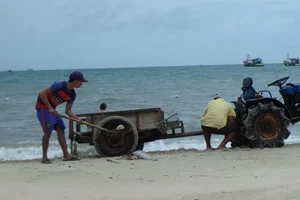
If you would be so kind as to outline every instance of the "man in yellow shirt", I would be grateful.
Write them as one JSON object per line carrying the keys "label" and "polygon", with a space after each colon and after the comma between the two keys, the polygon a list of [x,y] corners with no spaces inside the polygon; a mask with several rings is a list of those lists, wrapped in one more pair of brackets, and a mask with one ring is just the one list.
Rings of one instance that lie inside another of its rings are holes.
{"label": "man in yellow shirt", "polygon": [[235,135],[239,133],[239,126],[237,122],[235,120],[236,115],[234,110],[231,104],[227,102],[222,98],[218,97],[216,97],[208,103],[206,108],[200,121],[203,132],[205,139],[207,149],[212,149],[210,141],[211,137],[211,134],[217,134],[224,135],[225,137],[218,147],[220,149],[224,149],[227,143],[232,140]]}

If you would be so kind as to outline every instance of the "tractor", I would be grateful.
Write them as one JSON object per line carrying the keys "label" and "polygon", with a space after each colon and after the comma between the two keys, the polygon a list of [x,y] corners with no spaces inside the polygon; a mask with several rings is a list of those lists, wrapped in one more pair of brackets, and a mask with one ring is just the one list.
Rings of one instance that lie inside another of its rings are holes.
{"label": "tractor", "polygon": [[231,144],[232,147],[237,147],[246,146],[251,148],[280,147],[284,146],[284,140],[288,138],[290,134],[288,127],[291,122],[293,124],[300,121],[300,84],[295,84],[289,83],[285,84],[289,77],[285,77],[268,84],[268,86],[277,86],[282,97],[279,99],[274,98],[269,90],[265,90],[259,91],[259,97],[254,99],[249,99],[244,102],[238,101],[232,101],[237,116],[236,119],[240,126],[241,134],[237,135],[234,139]]}

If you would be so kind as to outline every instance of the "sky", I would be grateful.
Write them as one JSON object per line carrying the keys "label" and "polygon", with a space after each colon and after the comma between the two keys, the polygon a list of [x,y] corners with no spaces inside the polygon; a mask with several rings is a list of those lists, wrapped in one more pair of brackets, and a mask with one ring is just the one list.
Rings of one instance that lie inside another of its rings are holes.
{"label": "sky", "polygon": [[300,56],[300,0],[173,0],[109,0],[53,0],[49,1],[37,0],[0,0],[0,70],[53,69],[139,67],[156,66],[202,65],[241,64],[248,54],[252,57],[261,57],[265,63],[281,63],[285,58],[288,51],[291,56]]}

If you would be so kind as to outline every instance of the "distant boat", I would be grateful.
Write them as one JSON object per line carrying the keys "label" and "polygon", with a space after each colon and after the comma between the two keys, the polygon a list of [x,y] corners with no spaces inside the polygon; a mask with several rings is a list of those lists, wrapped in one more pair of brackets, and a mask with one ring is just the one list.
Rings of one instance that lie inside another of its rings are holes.
{"label": "distant boat", "polygon": [[8,72],[12,72],[12,70],[8,70]]}
{"label": "distant boat", "polygon": [[245,67],[263,67],[264,65],[264,64],[261,58],[258,57],[254,59],[251,59],[250,55],[248,53],[246,60],[243,61]]}
{"label": "distant boat", "polygon": [[289,55],[289,53],[287,53],[286,60],[283,61],[283,64],[286,66],[300,66],[299,60],[298,56],[297,58],[293,58],[292,56],[292,59]]}
{"label": "distant boat", "polygon": [[31,68],[29,68],[28,71],[33,71],[33,69]]}

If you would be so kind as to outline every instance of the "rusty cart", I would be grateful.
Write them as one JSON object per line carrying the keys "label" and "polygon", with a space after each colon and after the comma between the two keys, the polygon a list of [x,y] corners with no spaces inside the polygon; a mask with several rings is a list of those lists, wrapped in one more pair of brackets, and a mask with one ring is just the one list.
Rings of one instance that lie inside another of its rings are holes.
{"label": "rusty cart", "polygon": [[[87,143],[94,146],[98,154],[102,156],[119,156],[129,154],[137,150],[142,150],[144,146],[144,143],[162,139],[201,135],[201,131],[185,133],[183,122],[178,119],[176,113],[166,118],[164,116],[164,112],[159,108],[147,108],[145,109],[140,109],[106,112],[102,112],[82,114],[77,115],[83,122],[83,124],[76,124],[72,119],[69,123],[69,136],[71,140],[71,151],[73,151],[77,143]],[[87,124],[87,128],[83,128]]]}

